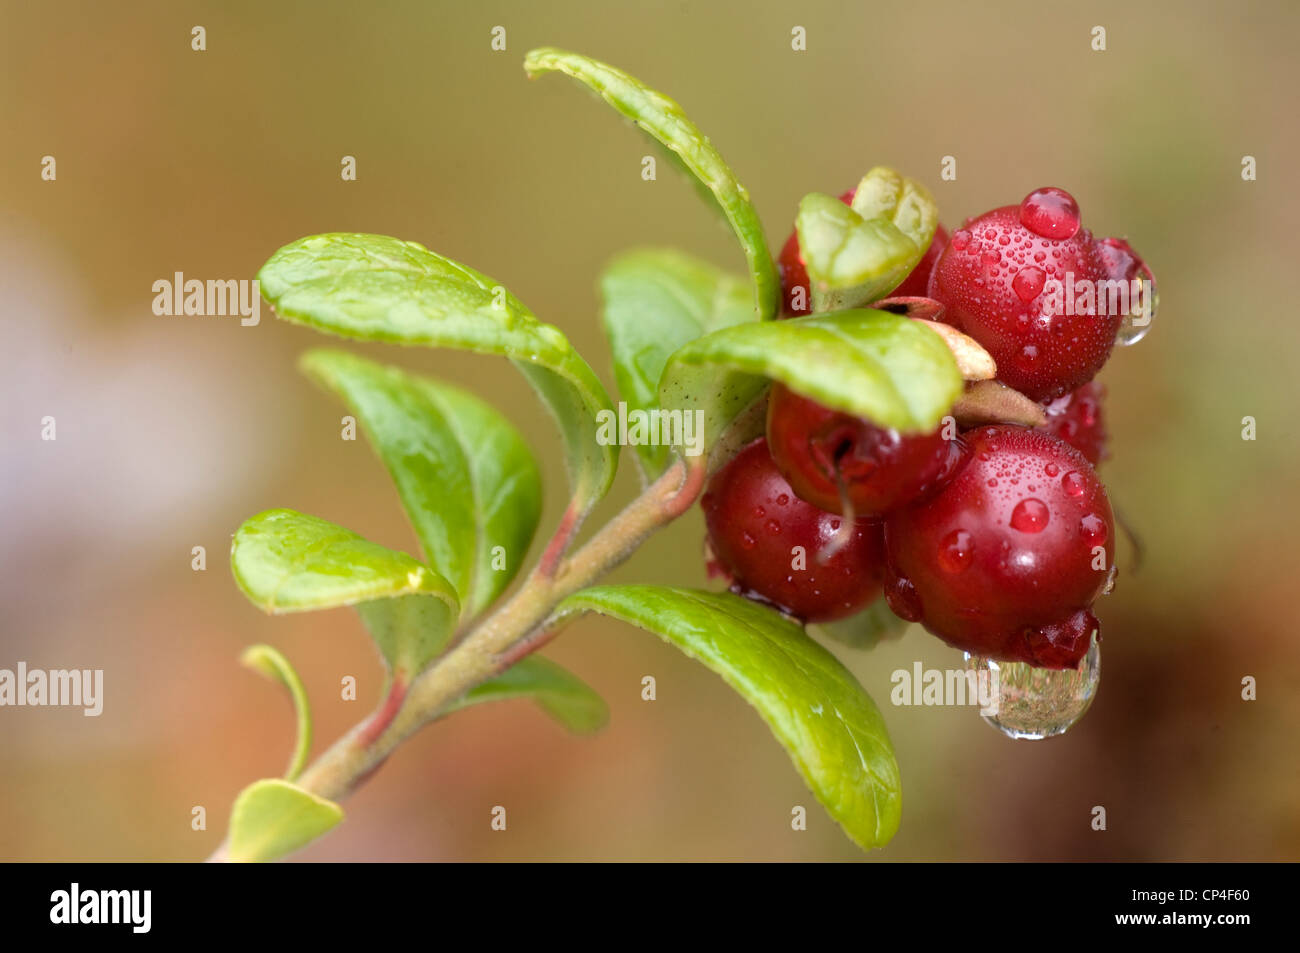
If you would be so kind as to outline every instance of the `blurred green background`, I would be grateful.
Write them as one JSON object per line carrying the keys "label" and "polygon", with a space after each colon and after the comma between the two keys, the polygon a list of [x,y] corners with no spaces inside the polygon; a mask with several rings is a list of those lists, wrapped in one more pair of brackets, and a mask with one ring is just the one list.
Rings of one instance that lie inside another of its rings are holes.
{"label": "blurred green background", "polygon": [[[1104,677],[1095,707],[1069,736],[1039,744],[1004,740],[968,709],[890,707],[889,674],[897,668],[959,666],[961,656],[919,630],[870,654],[836,649],[884,709],[904,775],[903,829],[874,859],[1300,859],[1300,775],[1296,770],[1300,663],[1294,602],[1300,450],[1295,424],[1300,327],[1286,302],[1295,267],[1298,6],[1293,3],[699,3],[7,2],[3,3],[0,178],[1,429],[0,666],[104,668],[106,710],[0,709],[0,859],[199,859],[219,842],[233,795],[253,778],[278,774],[291,744],[292,718],[282,694],[235,663],[242,646],[270,641],[299,666],[317,710],[318,749],[365,715],[379,691],[378,662],[351,611],[269,619],[238,594],[225,563],[231,533],[243,518],[270,506],[289,506],[345,524],[386,545],[418,551],[385,473],[365,443],[338,440],[340,406],[295,373],[295,356],[323,339],[270,318],[249,329],[230,318],[154,317],[151,284],[178,271],[197,278],[251,277],[277,246],[315,231],[359,230],[408,237],[493,275],[566,333],[613,388],[596,314],[595,276],[612,254],[635,244],[673,244],[738,271],[744,266],[729,232],[666,165],[655,183],[640,179],[643,139],[568,79],[525,80],[521,57],[533,45],[558,44],[616,63],[680,100],[748,186],[777,249],[806,191],[841,192],[878,162],[928,182],[949,225],[1050,183],[1070,189],[1095,233],[1127,235],[1155,269],[1163,299],[1153,332],[1105,368],[1113,457],[1103,470],[1113,498],[1146,542],[1146,562],[1101,603]],[[813,800],[761,722],[720,680],[649,636],[604,620],[578,623],[548,651],[605,693],[614,717],[597,739],[572,739],[524,701],[473,709],[423,731],[347,804],[348,820],[302,859],[862,859]],[[545,464],[548,521],[563,508],[562,456],[551,423],[512,368],[491,358],[367,347],[363,352],[472,387],[511,414]],[[702,524],[697,511],[653,540],[616,578],[700,585]],[[339,701],[339,678],[357,675],[361,700]],[[605,513],[636,487],[629,462]],[[790,831],[793,804],[809,806],[809,830]],[[359,181],[340,181],[341,156],[357,156]],[[489,811],[507,805],[509,831],[491,832]],[[658,702],[639,700],[644,674],[657,676]],[[958,180],[939,181],[940,159],[957,156]],[[39,440],[39,419],[57,417],[57,442]],[[1241,181],[1242,155],[1257,157],[1259,181]],[[1259,700],[1240,700],[1243,675],[1259,679]],[[58,181],[41,181],[40,158],[56,156]],[[807,28],[807,52],[790,51],[792,26]],[[191,26],[207,28],[207,51],[190,50]],[[1107,807],[1108,831],[1090,829],[1092,806]],[[1092,26],[1107,28],[1107,52],[1090,50]],[[208,830],[191,831],[192,806],[207,807]],[[207,547],[208,571],[190,570],[194,545]],[[507,28],[507,52],[489,49],[495,25]],[[1244,415],[1258,419],[1258,440],[1240,439]]]}

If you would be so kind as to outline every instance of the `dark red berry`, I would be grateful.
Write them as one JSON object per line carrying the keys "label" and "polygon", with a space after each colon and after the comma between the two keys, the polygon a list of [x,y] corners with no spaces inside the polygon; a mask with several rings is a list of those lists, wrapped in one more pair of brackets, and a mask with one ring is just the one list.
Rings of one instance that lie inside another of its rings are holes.
{"label": "dark red berry", "polygon": [[[810,281],[801,254],[797,230],[790,233],[778,259],[778,268],[781,278],[783,293],[783,308],[785,316],[809,314],[812,308]],[[938,226],[934,237],[923,258],[898,288],[891,292],[891,296],[926,296],[929,275],[948,240],[948,235],[942,226]],[[847,205],[851,205],[856,189],[842,193],[839,199]]]}
{"label": "dark red berry", "polygon": [[883,534],[880,522],[858,518],[851,536],[822,566],[820,561],[843,523],[843,517],[822,511],[798,498],[774,465],[763,437],[752,443],[711,478],[702,500],[712,555],[732,579],[734,590],[773,604],[806,622],[827,621],[848,616],[865,607],[880,594],[884,568]]}
{"label": "dark red berry", "polygon": [[885,521],[889,567],[885,593],[892,609],[903,618],[920,623],[948,643],[973,654],[1049,668],[1075,667],[1086,651],[1097,620],[1091,614],[1092,603],[1106,587],[1113,561],[1114,522],[1105,491],[1088,461],[1079,452],[1051,435],[1018,427],[988,426],[965,433],[966,460],[951,481],[930,499],[891,514]]}
{"label": "dark red berry", "polygon": [[[931,273],[927,293],[947,308],[942,319],[975,339],[990,353],[997,365],[999,379],[1035,400],[1047,400],[1072,391],[1093,378],[1110,354],[1123,316],[1096,305],[1096,283],[1109,277],[1108,267],[1088,231],[1081,228],[1077,203],[1064,190],[1048,188],[1033,191],[1019,206],[1008,206],[987,212],[955,231]],[[1093,287],[1092,306],[1078,296],[1086,287]]]}
{"label": "dark red berry", "polygon": [[930,491],[955,469],[961,450],[956,441],[942,439],[940,432],[903,436],[897,430],[881,427],[846,413],[831,410],[796,394],[781,384],[774,384],[768,403],[767,434],[769,450],[777,466],[799,498],[823,510],[844,514],[846,497],[855,516],[880,516]]}
{"label": "dark red berry", "polygon": [[1102,404],[1105,393],[1104,386],[1093,381],[1068,394],[1042,403],[1048,419],[1046,425],[1040,429],[1061,439],[1079,451],[1095,466],[1108,457],[1107,440],[1102,409]]}

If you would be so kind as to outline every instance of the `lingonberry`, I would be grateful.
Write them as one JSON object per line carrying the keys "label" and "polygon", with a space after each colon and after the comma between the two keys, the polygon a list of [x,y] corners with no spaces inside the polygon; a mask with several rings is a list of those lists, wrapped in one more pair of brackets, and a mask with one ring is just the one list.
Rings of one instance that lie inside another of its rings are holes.
{"label": "lingonberry", "polygon": [[1060,189],[1046,188],[1031,192],[1020,205],[998,208],[971,220],[954,232],[931,272],[927,293],[946,307],[943,319],[979,342],[993,356],[1001,380],[1035,400],[1048,400],[1072,391],[1093,378],[1111,352],[1124,314],[1107,307],[1107,299],[1098,300],[1098,283],[1110,278],[1122,250],[1101,251],[1088,230],[1082,228],[1078,205],[1069,194]]}
{"label": "lingonberry", "polygon": [[[712,555],[732,580],[735,590],[771,603],[806,622],[827,621],[848,616],[866,606],[880,594],[884,568],[883,531],[880,522],[859,518],[847,542],[838,533],[844,518],[821,510],[799,499],[777,469],[769,453],[765,439],[758,438],[711,478],[702,500]],[[839,546],[827,557],[834,539]]]}
{"label": "lingonberry", "polygon": [[[784,315],[807,315],[812,310],[810,281],[801,253],[797,231],[792,231],[785,243],[778,259],[778,268],[782,284]],[[891,296],[926,296],[930,273],[948,241],[948,234],[941,225],[936,228],[935,236],[922,259],[898,288],[891,292]],[[847,205],[851,205],[856,189],[842,193],[839,199]]]}
{"label": "lingonberry", "polygon": [[1011,426],[986,426],[962,435],[967,451],[962,466],[948,484],[928,500],[892,513],[885,521],[888,565],[885,594],[896,615],[921,624],[946,642],[971,653],[1048,668],[1074,667],[1086,652],[1097,624],[1090,607],[1106,586],[1113,561],[1114,522],[1105,491],[1088,461],[1076,450],[1049,434]]}
{"label": "lingonberry", "polygon": [[769,400],[767,424],[767,444],[778,469],[801,499],[825,511],[844,514],[849,506],[854,516],[880,516],[931,491],[956,469],[961,447],[955,440],[944,440],[938,430],[929,434],[904,436],[894,429],[882,428],[860,418],[828,408],[796,394],[781,384],[774,384]]}
{"label": "lingonberry", "polygon": [[1106,442],[1107,438],[1102,410],[1105,388],[1093,380],[1070,393],[1043,403],[1047,418],[1047,424],[1039,429],[1058,437],[1082,453],[1094,467],[1108,457]]}

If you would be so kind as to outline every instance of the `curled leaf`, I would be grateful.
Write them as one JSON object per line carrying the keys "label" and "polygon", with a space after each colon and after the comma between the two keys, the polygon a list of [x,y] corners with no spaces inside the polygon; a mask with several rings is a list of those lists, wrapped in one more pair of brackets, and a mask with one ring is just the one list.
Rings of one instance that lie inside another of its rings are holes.
{"label": "curled leaf", "polygon": [[551,71],[561,72],[584,84],[668,150],[672,156],[709,191],[730,224],[746,256],[753,284],[755,312],[760,321],[774,317],[780,296],[780,284],[759,218],[745,189],[705,135],[691,122],[676,102],[614,66],[571,52],[548,47],[531,50],[525,57],[525,68],[530,78]]}
{"label": "curled leaf", "polygon": [[240,656],[240,663],[246,667],[282,684],[288,691],[295,709],[297,724],[296,743],[284,776],[286,780],[292,781],[296,779],[306,764],[311,748],[313,726],[309,702],[302,682],[295,670],[284,655],[269,645],[259,644],[248,647]]}

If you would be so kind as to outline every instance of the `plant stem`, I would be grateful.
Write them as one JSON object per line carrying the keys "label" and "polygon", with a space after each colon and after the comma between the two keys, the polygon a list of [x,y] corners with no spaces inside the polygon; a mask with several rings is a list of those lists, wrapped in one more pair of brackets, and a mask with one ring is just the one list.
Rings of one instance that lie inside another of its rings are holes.
{"label": "plant stem", "polygon": [[[308,791],[331,800],[341,800],[372,776],[397,746],[416,731],[437,718],[468,691],[549,641],[548,634],[540,630],[560,600],[587,586],[627,559],[653,532],[685,513],[702,490],[707,471],[700,457],[688,463],[679,460],[576,552],[556,565],[544,558],[516,592],[428,669],[414,679],[400,699],[386,698],[378,711],[340,738],[301,774],[294,783]],[[208,859],[227,860],[225,843]]]}

